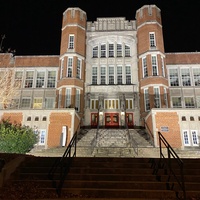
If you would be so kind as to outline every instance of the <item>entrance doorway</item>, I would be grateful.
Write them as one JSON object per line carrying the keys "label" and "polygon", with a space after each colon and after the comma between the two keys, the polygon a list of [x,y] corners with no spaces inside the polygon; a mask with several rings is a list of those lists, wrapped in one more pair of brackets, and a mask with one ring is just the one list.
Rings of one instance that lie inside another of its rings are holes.
{"label": "entrance doorway", "polygon": [[133,113],[126,113],[126,121],[129,128],[133,128],[134,125],[133,120]]}
{"label": "entrance doorway", "polygon": [[105,113],[105,126],[108,127],[113,128],[111,127],[115,128],[113,127],[119,127],[119,114],[117,113]]}
{"label": "entrance doorway", "polygon": [[98,113],[91,113],[91,127],[97,127],[98,121]]}

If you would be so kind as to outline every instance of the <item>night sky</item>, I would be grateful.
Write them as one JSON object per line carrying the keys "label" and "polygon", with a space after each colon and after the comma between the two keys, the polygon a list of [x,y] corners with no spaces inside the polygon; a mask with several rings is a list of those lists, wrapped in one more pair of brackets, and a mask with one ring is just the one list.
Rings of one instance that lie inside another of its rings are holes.
{"label": "night sky", "polygon": [[200,0],[124,0],[120,1],[114,0],[34,0],[0,0],[0,35],[6,35],[2,45],[5,51],[9,48],[16,51],[16,55],[59,55],[61,34],[62,14],[69,7],[79,7],[87,13],[87,21],[94,21],[99,17],[126,17],[127,20],[135,20],[135,11],[144,5],[155,4],[161,9],[165,49],[166,52],[189,52],[200,51]]}

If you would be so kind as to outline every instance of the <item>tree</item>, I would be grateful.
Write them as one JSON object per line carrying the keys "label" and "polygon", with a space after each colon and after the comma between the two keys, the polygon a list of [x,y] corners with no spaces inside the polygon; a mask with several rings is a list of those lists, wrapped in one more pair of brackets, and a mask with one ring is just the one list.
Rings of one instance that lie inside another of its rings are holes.
{"label": "tree", "polygon": [[19,124],[13,124],[11,123],[7,120],[2,120],[4,121],[0,122],[0,152],[5,153],[21,153],[23,154],[29,152],[34,146],[38,141],[38,135],[34,133],[33,129],[30,128],[26,126],[23,126]]}

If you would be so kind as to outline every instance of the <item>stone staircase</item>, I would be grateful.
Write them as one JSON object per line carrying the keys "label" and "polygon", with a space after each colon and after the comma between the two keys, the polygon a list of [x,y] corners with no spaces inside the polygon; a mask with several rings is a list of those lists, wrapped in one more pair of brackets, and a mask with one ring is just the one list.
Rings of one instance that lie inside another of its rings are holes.
{"label": "stone staircase", "polygon": [[[36,200],[49,199],[66,199],[73,200],[77,199],[104,200],[137,200],[144,200],[145,199],[152,200],[161,199],[159,200],[177,199],[177,193],[182,200],[183,193],[172,176],[168,182],[167,167],[162,167],[155,175],[153,167],[154,162],[158,161],[158,158],[119,158],[97,157],[75,157],[72,162],[71,167],[63,185],[60,196],[57,195],[55,185],[59,183],[60,174],[58,170],[54,175],[54,185],[48,177],[48,173],[52,165],[58,157],[44,157],[26,156],[24,160],[13,175],[9,182],[0,189],[0,199],[5,200],[17,200],[32,199]],[[200,198],[200,170],[200,160],[196,159],[183,159],[184,165],[185,184],[187,199],[190,200],[196,200]],[[178,178],[180,176],[179,170],[174,163],[174,169]],[[173,189],[172,189],[168,186],[173,186]],[[173,164],[173,159],[171,161]]]}

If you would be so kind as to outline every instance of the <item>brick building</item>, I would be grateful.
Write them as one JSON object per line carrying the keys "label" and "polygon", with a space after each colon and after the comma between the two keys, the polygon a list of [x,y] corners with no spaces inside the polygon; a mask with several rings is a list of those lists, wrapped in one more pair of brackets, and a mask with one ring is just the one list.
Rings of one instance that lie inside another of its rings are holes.
{"label": "brick building", "polygon": [[40,134],[39,145],[48,148],[67,144],[79,126],[97,127],[97,122],[101,126],[109,128],[124,126],[125,120],[130,128],[145,126],[148,132],[154,139],[154,144],[158,147],[157,132],[161,131],[173,147],[183,148],[187,146],[195,147],[199,144],[198,140],[200,128],[200,114],[198,114],[200,105],[200,53],[196,52],[182,53],[165,53],[162,29],[161,11],[156,5],[146,5],[136,11],[135,20],[129,21],[122,17],[108,18],[98,18],[93,22],[87,21],[87,14],[79,8],[68,8],[63,14],[60,55],[50,56],[14,56],[8,53],[0,53],[0,78],[5,77],[5,72],[10,71],[11,82],[20,83],[17,95],[13,95],[12,101],[6,104],[1,102],[0,118],[9,119],[13,122],[20,123],[31,127]]}

